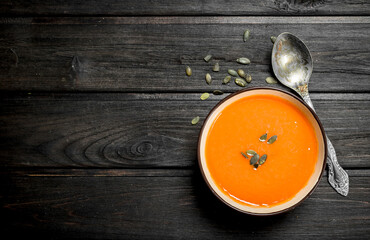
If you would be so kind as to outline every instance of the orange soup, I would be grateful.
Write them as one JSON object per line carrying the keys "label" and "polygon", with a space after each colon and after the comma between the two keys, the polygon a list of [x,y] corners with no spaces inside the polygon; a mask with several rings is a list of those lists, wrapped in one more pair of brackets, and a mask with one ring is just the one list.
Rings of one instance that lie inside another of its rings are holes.
{"label": "orange soup", "polygon": [[[213,122],[208,134],[205,149],[205,155],[206,163],[212,178],[220,190],[230,197],[233,201],[253,207],[271,207],[285,202],[293,198],[301,189],[305,187],[314,171],[318,155],[318,141],[313,127],[300,109],[290,102],[277,96],[258,94],[240,99],[232,103],[220,112]],[[250,155],[247,160],[240,152],[244,153],[248,150],[253,150],[261,156],[267,154],[266,162],[257,168],[250,164]],[[277,135],[277,140],[271,144],[267,144],[268,139],[273,135]],[[267,141],[262,142],[258,139],[267,132]]]}

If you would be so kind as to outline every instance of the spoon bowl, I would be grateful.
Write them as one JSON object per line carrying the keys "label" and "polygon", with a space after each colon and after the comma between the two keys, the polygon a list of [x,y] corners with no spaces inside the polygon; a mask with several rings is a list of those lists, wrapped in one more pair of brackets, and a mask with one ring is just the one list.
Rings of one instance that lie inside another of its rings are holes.
{"label": "spoon bowl", "polygon": [[308,49],[304,43],[297,37],[289,33],[281,33],[277,38],[274,45],[272,52],[272,64],[273,70],[276,76],[281,83],[288,87],[293,89],[299,93],[303,90],[308,90],[308,83],[312,73],[313,69],[312,57]]}

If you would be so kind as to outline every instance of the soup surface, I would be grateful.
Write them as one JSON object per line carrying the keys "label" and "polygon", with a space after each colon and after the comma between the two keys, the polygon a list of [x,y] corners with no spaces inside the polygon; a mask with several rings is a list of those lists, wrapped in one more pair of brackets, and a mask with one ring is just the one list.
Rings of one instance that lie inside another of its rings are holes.
{"label": "soup surface", "polygon": [[[253,207],[270,207],[287,201],[294,197],[307,183],[314,171],[318,155],[318,141],[313,127],[298,107],[281,97],[261,94],[246,97],[232,103],[222,110],[214,120],[207,136],[205,149],[206,163],[212,178],[217,185],[219,189],[235,201]],[[257,168],[250,164],[250,155],[247,160],[241,153],[252,149],[260,155],[267,154],[266,162]],[[277,134],[277,140],[271,144],[267,144],[268,139]],[[267,140],[261,143],[259,138],[267,132]]]}

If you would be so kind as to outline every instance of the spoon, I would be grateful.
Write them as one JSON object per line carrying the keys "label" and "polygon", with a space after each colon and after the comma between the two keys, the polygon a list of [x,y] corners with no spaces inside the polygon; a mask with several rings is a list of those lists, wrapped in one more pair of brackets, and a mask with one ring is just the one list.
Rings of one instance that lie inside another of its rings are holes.
{"label": "spoon", "polygon": [[[311,108],[315,111],[308,92],[308,85],[313,69],[313,64],[311,55],[305,44],[297,37],[289,33],[281,33],[276,39],[272,52],[272,63],[273,71],[279,81],[284,85],[296,91]],[[339,165],[334,148],[330,140],[326,137],[327,141],[328,155],[327,159],[328,169],[328,180],[331,186],[340,194],[344,196],[347,196],[349,189],[349,180],[347,172]]]}

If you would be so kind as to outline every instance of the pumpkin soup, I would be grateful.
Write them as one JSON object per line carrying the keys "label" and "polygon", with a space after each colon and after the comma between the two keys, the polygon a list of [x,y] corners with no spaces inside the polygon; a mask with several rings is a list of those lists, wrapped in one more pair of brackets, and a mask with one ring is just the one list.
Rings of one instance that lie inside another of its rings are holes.
{"label": "pumpkin soup", "polygon": [[[261,208],[272,207],[290,200],[303,188],[307,185],[309,179],[314,172],[318,156],[318,143],[314,128],[301,110],[292,103],[278,96],[263,94],[258,94],[242,98],[225,107],[215,118],[208,132],[205,148],[205,156],[207,167],[212,178],[220,190],[234,201],[247,206]],[[262,164],[258,165],[258,162],[253,165],[251,159],[253,155],[247,150],[253,150],[260,156],[264,157]],[[267,142],[272,137],[274,141]]]}

